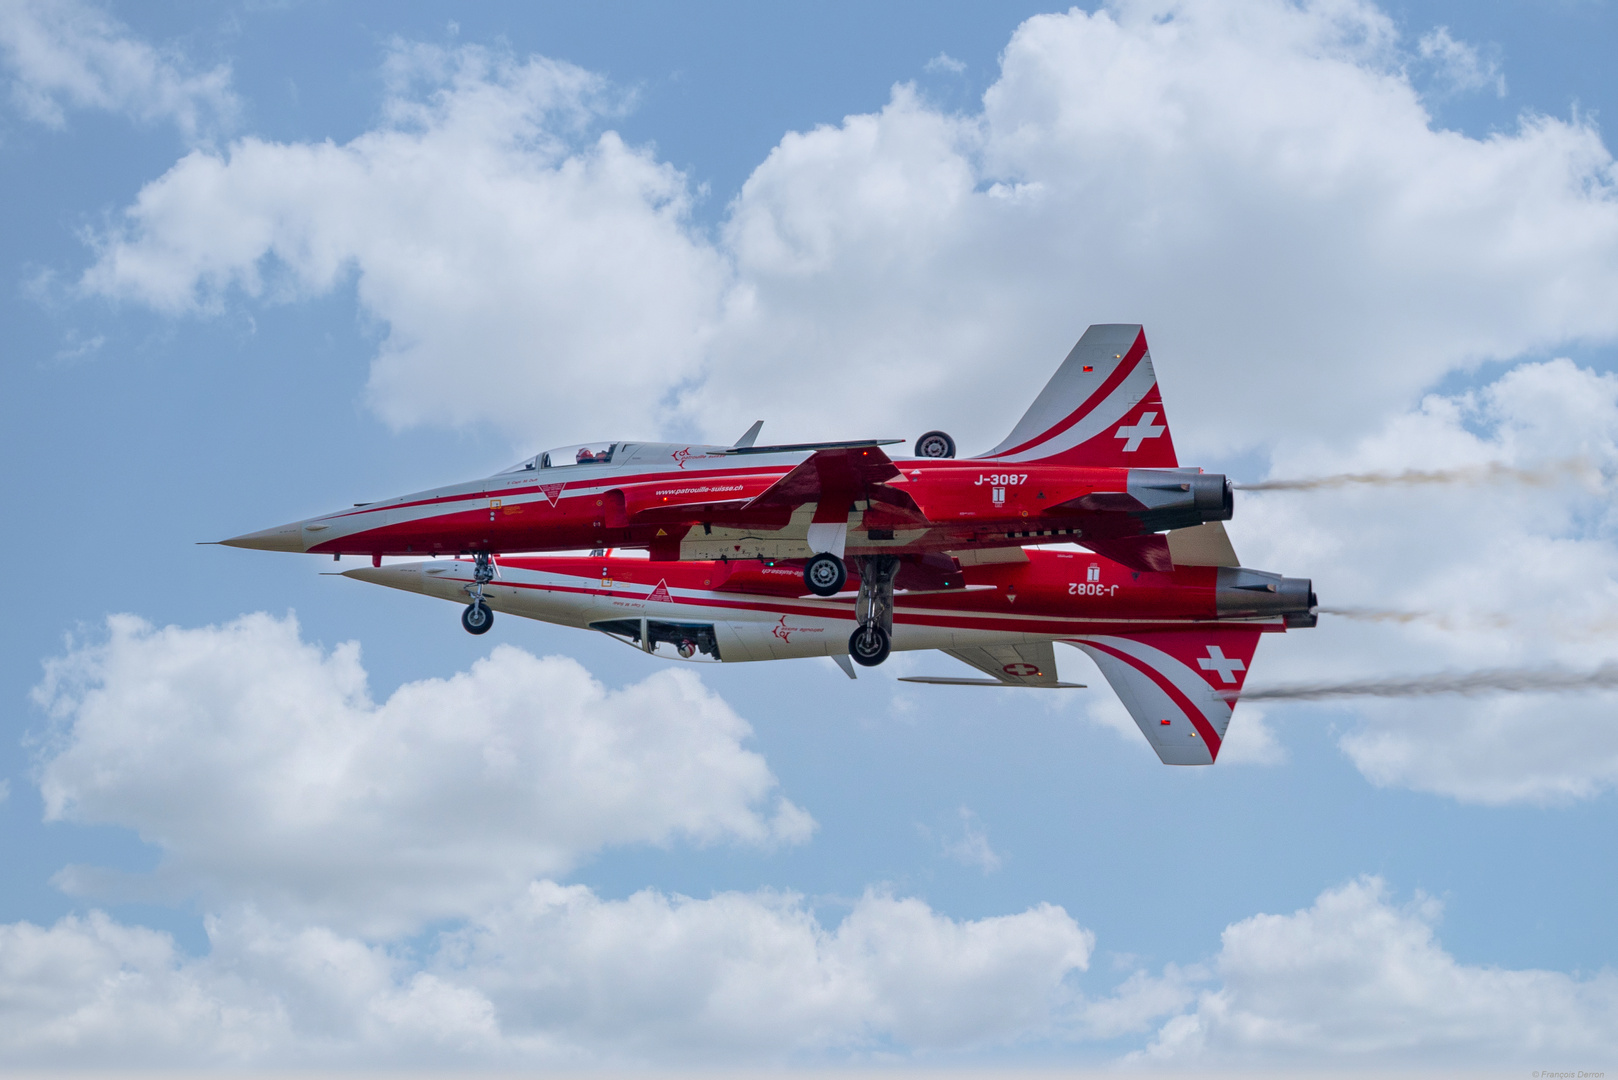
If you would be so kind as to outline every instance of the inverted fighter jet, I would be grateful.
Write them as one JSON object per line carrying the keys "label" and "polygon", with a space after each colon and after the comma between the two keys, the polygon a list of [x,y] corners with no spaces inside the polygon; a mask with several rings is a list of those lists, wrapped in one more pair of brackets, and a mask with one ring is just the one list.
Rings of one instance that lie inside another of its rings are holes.
{"label": "inverted fighter jet", "polygon": [[895,580],[902,574],[948,588],[962,585],[960,553],[1073,541],[1138,572],[1169,572],[1175,560],[1163,531],[1230,519],[1234,502],[1225,476],[1179,467],[1143,330],[1134,324],[1091,325],[1005,441],[978,457],[956,461],[954,439],[939,431],[918,438],[914,457],[893,457],[881,448],[899,439],[757,446],[761,420],[732,446],[607,441],[552,449],[487,478],[376,502],[222,541],[229,546],[369,557],[377,567],[384,555],[471,555],[480,584],[493,581],[492,557],[504,553],[643,547],[655,562],[760,560],[797,569],[808,592],[831,597],[857,577],[868,655],[886,655]]}
{"label": "inverted fighter jet", "polygon": [[[891,648],[903,650],[940,649],[988,677],[912,676],[903,681],[961,686],[1077,687],[1059,679],[1054,644],[1063,641],[1090,654],[1164,763],[1209,764],[1215,761],[1260,635],[1316,625],[1312,582],[1239,567],[1220,523],[1170,534],[1177,564],[1172,571],[1143,571],[1080,551],[1045,551],[1001,547],[968,554],[958,587],[939,589],[901,579],[894,597]],[[494,580],[480,584],[474,560],[447,559],[351,569],[344,576],[484,608],[471,630],[485,633],[493,623],[488,608],[566,626],[595,630],[664,658],[733,662],[829,655],[853,678],[853,661],[869,667],[887,656],[863,653],[859,591],[824,598],[805,594],[798,568],[755,560],[659,562],[638,556],[496,558]]]}

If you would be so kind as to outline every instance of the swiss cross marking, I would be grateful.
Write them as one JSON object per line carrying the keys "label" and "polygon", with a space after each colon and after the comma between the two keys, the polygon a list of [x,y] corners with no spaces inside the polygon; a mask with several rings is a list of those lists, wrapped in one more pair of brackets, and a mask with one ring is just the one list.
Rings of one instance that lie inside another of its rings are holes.
{"label": "swiss cross marking", "polygon": [[1209,656],[1197,660],[1200,668],[1205,671],[1218,671],[1222,683],[1232,683],[1236,681],[1234,672],[1245,670],[1245,663],[1237,658],[1228,658],[1223,655],[1222,649],[1218,646],[1210,645],[1207,649]]}
{"label": "swiss cross marking", "polygon": [[1137,451],[1143,440],[1159,437],[1167,431],[1166,425],[1156,425],[1152,422],[1159,416],[1154,410],[1141,413],[1140,423],[1133,425],[1121,425],[1115,433],[1115,437],[1126,439],[1123,452],[1128,453]]}
{"label": "swiss cross marking", "polygon": [[1028,677],[1040,675],[1041,671],[1036,665],[1025,663],[1011,663],[1003,666],[1003,671],[1010,675],[1018,677]]}

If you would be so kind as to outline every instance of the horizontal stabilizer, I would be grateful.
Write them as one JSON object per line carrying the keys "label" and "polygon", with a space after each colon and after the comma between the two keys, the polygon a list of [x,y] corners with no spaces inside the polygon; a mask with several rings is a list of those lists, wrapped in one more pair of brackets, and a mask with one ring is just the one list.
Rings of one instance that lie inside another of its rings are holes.
{"label": "horizontal stabilizer", "polygon": [[1211,627],[1203,630],[1084,636],[1068,641],[1091,656],[1164,764],[1211,764],[1217,757],[1261,632],[1248,627]]}

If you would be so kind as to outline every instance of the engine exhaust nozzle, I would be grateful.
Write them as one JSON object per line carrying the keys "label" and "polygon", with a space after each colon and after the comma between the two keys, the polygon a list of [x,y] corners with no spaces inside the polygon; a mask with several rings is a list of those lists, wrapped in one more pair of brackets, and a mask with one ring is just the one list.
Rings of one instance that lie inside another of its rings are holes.
{"label": "engine exhaust nozzle", "polygon": [[1216,589],[1216,610],[1219,618],[1243,618],[1281,616],[1289,628],[1308,628],[1316,625],[1318,618],[1318,600],[1312,588],[1311,579],[1285,577],[1272,573],[1240,567],[1220,567],[1218,571]]}
{"label": "engine exhaust nozzle", "polygon": [[1142,507],[1134,513],[1147,531],[1183,528],[1216,521],[1231,520],[1234,507],[1234,486],[1224,474],[1198,472],[1192,469],[1130,469],[1127,480],[1127,492]]}

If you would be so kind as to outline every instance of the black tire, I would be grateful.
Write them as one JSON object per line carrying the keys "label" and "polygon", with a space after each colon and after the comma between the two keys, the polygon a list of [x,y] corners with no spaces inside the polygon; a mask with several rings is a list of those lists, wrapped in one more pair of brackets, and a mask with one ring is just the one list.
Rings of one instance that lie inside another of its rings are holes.
{"label": "black tire", "polygon": [[849,641],[849,653],[854,662],[866,667],[876,667],[887,659],[891,650],[891,641],[887,632],[877,625],[868,624],[855,630]]}
{"label": "black tire", "polygon": [[847,579],[847,571],[843,560],[830,553],[821,553],[810,559],[805,565],[803,575],[805,584],[809,591],[818,596],[828,597],[842,591]]}
{"label": "black tire", "polygon": [[915,445],[915,456],[922,458],[954,458],[956,454],[956,445],[951,436],[941,431],[929,431],[918,438]]}
{"label": "black tire", "polygon": [[478,601],[467,606],[462,615],[461,620],[464,628],[469,634],[478,635],[486,633],[492,627],[493,613],[486,604]]}

